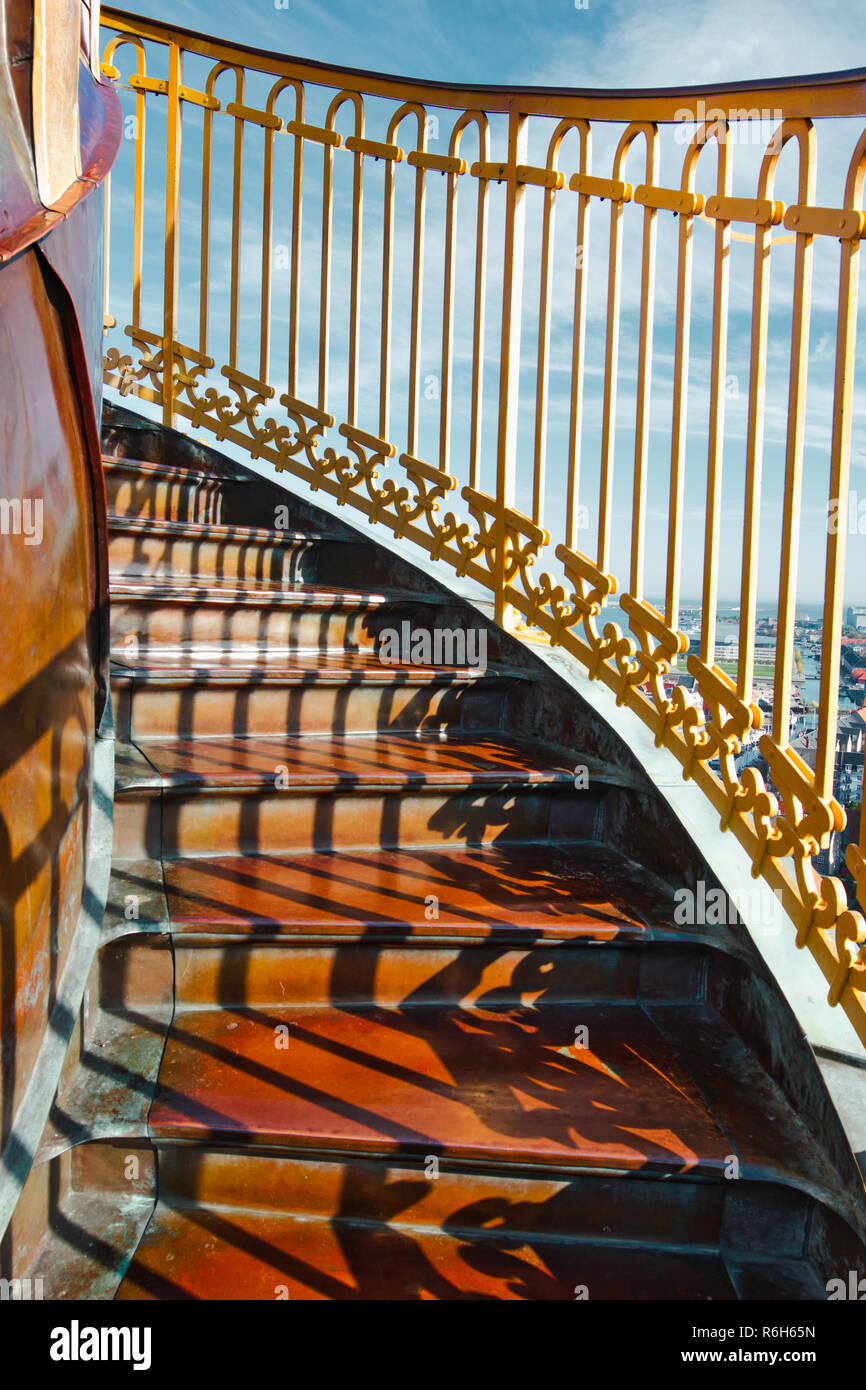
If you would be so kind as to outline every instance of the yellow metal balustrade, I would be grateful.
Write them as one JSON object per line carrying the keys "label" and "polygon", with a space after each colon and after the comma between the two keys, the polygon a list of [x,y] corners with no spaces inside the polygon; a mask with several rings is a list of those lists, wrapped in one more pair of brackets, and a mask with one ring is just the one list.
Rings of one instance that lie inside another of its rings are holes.
{"label": "yellow metal balustrade", "polygon": [[[866,114],[866,72],[702,91],[604,93],[457,87],[326,67],[197,36],[107,9],[103,74],[134,95],[135,118],[128,125],[133,200],[109,209],[112,239],[132,233],[130,349],[108,348],[105,382],[161,406],[165,423],[211,432],[338,500],[492,591],[499,622],[514,614],[571,654],[640,718],[700,788],[784,904],[798,945],[812,951],[828,981],[828,1003],[842,1007],[866,1045],[866,922],[838,879],[817,875],[812,860],[846,823],[833,794],[847,528],[827,529],[820,705],[815,772],[789,747],[799,513],[802,490],[813,239],[840,242],[829,500],[848,497],[857,293],[866,133],[855,143],[835,207],[816,206],[816,128],[823,119]],[[779,240],[794,244],[793,293],[781,528],[773,727],[759,738],[775,792],[751,766],[738,774],[734,760],[763,724],[753,701],[771,249]],[[732,238],[754,243],[738,657],[735,682],[714,663],[722,514],[722,454]],[[690,646],[679,624],[695,228],[701,223],[713,266],[700,651],[686,659],[704,702],[703,712],[663,679]],[[665,598],[658,610],[644,597],[650,402],[658,216],[678,216]],[[615,578],[610,572],[626,206],[642,208],[629,574]],[[557,201],[576,199],[577,251],[570,266],[568,384],[555,390],[569,420],[562,482],[552,505],[545,475],[551,399],[550,324],[563,299],[554,292],[554,217]],[[577,548],[589,288],[591,274],[607,280],[595,544]],[[363,296],[371,294],[361,268],[365,161],[385,165],[377,235],[376,394],[362,389]],[[518,409],[526,397],[520,357],[524,254],[529,244],[526,190],[536,188],[540,294],[533,296],[534,441],[518,452]],[[438,452],[422,458],[419,437],[425,273],[441,286]],[[768,111],[776,126],[761,155],[754,196],[732,196],[733,123]],[[455,469],[455,316],[458,260],[471,284],[468,416]],[[178,302],[191,286],[179,273],[179,239],[187,222],[196,240],[198,342],[178,341]],[[251,306],[243,189],[245,141],[263,162]],[[687,110],[695,112],[695,133],[681,148],[679,187],[659,185],[659,140]],[[274,188],[277,163],[289,171],[290,233],[281,270],[274,272]],[[485,491],[481,469],[483,376],[496,373],[497,415],[484,426],[495,440],[495,483]],[[797,203],[787,207],[773,196],[778,162],[789,141],[799,157]],[[287,370],[271,379],[273,304],[278,293],[286,298]],[[146,128],[156,117],[165,202],[146,194]],[[423,256],[431,234],[427,189],[433,176],[446,180],[434,268]],[[493,243],[490,211],[492,188],[501,196],[496,230],[497,322],[484,322]],[[208,351],[215,294],[227,300],[226,362],[217,362]],[[589,258],[590,206],[601,199],[610,218],[605,257]],[[591,137],[604,124],[623,127],[610,164],[592,170]],[[143,263],[155,245],[164,271],[157,310],[143,302]],[[334,308],[347,315],[347,345],[337,384],[331,380]],[[861,817],[861,844],[848,850],[848,865],[866,907],[866,817]],[[391,388],[396,350],[408,374],[407,415],[395,421]],[[335,220],[335,163],[351,165],[351,212]],[[428,150],[429,108],[449,114],[446,153]],[[298,360],[310,351],[318,358],[315,400],[300,397]],[[406,302],[398,305],[409,342],[395,340],[395,265],[405,258]],[[315,298],[316,342],[309,348],[301,327],[303,299]],[[474,207],[472,243],[458,236],[458,196]],[[306,212],[304,160],[320,162],[314,206]],[[631,631],[598,620],[614,593]],[[529,163],[532,133],[550,130],[544,162]],[[319,125],[307,119],[312,94],[333,93]],[[231,132],[231,160],[215,160],[218,122]],[[705,145],[715,186],[697,192],[698,168]],[[415,199],[413,211],[394,219],[401,181]],[[567,136],[579,167],[558,167]],[[267,96],[251,106],[245,92],[265,79]],[[348,295],[335,306],[333,288],[338,267]],[[367,138],[364,122],[374,108],[379,139]],[[106,269],[106,324],[116,326]],[[514,505],[518,483],[531,504],[525,514]],[[256,311],[253,347],[243,329]],[[189,67],[204,77],[186,86]],[[625,181],[635,165],[643,182]]]}

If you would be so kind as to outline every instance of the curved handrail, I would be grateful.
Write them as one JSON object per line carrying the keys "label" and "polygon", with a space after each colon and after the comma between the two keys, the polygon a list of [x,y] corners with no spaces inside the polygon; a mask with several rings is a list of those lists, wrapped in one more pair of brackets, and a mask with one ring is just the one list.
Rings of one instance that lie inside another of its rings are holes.
{"label": "curved handrail", "polygon": [[416,100],[429,104],[458,107],[474,105],[489,111],[508,112],[520,97],[520,109],[529,114],[583,115],[617,121],[633,119],[674,120],[684,105],[710,96],[719,107],[738,106],[737,97],[762,94],[786,115],[797,114],[807,98],[814,116],[862,115],[866,82],[866,67],[829,73],[655,89],[572,88],[438,82],[325,63],[292,55],[282,55],[235,42],[230,42],[105,6],[101,10],[103,24],[161,42],[169,32],[184,50],[215,59],[231,55],[242,57],[248,69],[270,73],[291,72],[295,77],[321,85],[343,87],[357,83],[369,94]]}

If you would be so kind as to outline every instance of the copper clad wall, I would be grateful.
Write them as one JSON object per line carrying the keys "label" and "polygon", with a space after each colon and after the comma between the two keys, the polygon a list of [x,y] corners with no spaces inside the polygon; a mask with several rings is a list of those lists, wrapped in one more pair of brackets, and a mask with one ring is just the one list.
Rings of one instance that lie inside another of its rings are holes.
{"label": "copper clad wall", "polygon": [[0,995],[2,1044],[2,1139],[5,1144],[16,1106],[32,1071],[47,1023],[55,984],[81,908],[88,813],[88,784],[94,732],[93,612],[96,599],[95,528],[88,456],[63,325],[50,300],[36,251],[30,250],[2,270],[0,280],[0,496],[8,505],[0,510],[0,610],[4,614],[0,676]]}

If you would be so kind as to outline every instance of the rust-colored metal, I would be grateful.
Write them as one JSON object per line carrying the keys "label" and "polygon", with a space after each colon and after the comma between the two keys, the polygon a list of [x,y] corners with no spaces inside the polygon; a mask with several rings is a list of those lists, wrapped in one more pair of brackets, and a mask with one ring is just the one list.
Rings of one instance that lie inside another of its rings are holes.
{"label": "rust-colored metal", "polygon": [[[54,8],[46,2],[42,5],[35,64],[31,36],[34,21],[32,0],[4,0],[6,45],[0,56],[6,77],[0,113],[3,135],[0,141],[0,184],[3,190],[3,207],[0,216],[0,265],[47,234],[104,179],[114,159],[121,137],[121,110],[116,95],[92,77],[89,67],[77,65],[77,94],[67,72],[54,69],[45,48],[51,49],[52,25],[63,22],[72,0]],[[22,132],[33,129],[35,145],[24,140]],[[64,171],[76,173],[69,183],[62,185]],[[12,97],[12,107],[5,109],[7,94]],[[50,205],[40,195],[40,176],[43,192]],[[62,130],[57,127],[63,110]]]}
{"label": "rust-colored metal", "polygon": [[[113,883],[50,1119],[3,1252],[10,1269],[50,1269],[50,1297],[573,1297],[584,1262],[590,1297],[654,1294],[662,1271],[675,1292],[704,1297],[822,1297],[830,1260],[866,1271],[862,1179],[809,1047],[738,918],[680,920],[668,883],[709,872],[629,752],[506,633],[515,612],[567,648],[655,731],[775,887],[853,1024],[862,1024],[861,920],[829,879],[816,892],[812,858],[844,821],[828,782],[829,715],[816,780],[777,726],[760,744],[784,804],[735,771],[734,754],[760,728],[760,711],[713,663],[721,510],[723,410],[731,222],[755,225],[755,352],[763,359],[767,237],[785,213],[772,199],[772,157],[754,203],[733,198],[725,118],[735,119],[733,91],[687,149],[679,189],[658,183],[660,125],[676,119],[670,92],[590,99],[581,94],[473,92],[318,69],[111,14],[119,30],[102,70],[113,81],[134,50],[134,102],[168,99],[161,325],[142,322],[147,238],[143,118],[136,138],[130,339],[141,360],[109,348],[106,379],[162,408],[163,428],[106,423],[106,516],[88,368],[101,321],[81,247],[101,198],[80,209],[54,245],[0,267],[0,357],[6,335],[7,380],[53,384],[49,404],[26,392],[9,458],[44,490],[52,548],[24,558],[26,601],[11,629],[0,784],[3,951],[5,1126],[43,1053],[48,1015],[79,928],[104,640],[106,524],[110,538],[113,681],[118,734]],[[701,652],[687,663],[708,706],[704,719],[667,694],[663,678],[688,647],[678,628],[687,360],[676,374],[665,611],[644,599],[657,216],[680,217],[677,343],[687,359],[693,225],[705,202],[695,183],[702,146],[715,140],[719,172],[707,216],[715,231]],[[801,139],[801,188],[786,221],[798,243],[781,575],[782,649],[789,654],[802,457],[811,237],[844,233],[832,467],[838,487],[847,479],[856,247],[863,229],[859,145],[842,208],[814,208],[810,126],[798,105],[845,113],[863,97],[845,80],[765,86],[784,107],[782,137]],[[178,420],[247,447],[488,587],[496,609],[471,657],[466,624],[481,615],[296,497],[281,531],[272,489],[166,429]],[[612,200],[596,560],[581,545],[580,452],[587,327],[584,259],[592,199]],[[614,592],[614,476],[624,248],[633,221],[642,222],[629,584],[620,602],[633,636],[595,623]],[[566,506],[551,505],[548,472],[556,202],[577,208],[578,257],[567,275],[570,353]],[[423,457],[424,248],[434,175],[446,182],[438,462]],[[179,266],[183,101],[202,107],[203,198],[197,347],[183,343]],[[302,151],[307,139],[324,149],[315,406],[300,397]],[[361,390],[363,190],[369,159],[385,161],[379,392]],[[293,144],[287,381],[271,382],[276,149],[284,128]],[[251,349],[242,330],[243,153],[254,139],[264,148],[258,329]],[[542,248],[531,469],[519,449],[524,247],[539,214]],[[480,431],[488,213],[501,217],[503,259],[497,340],[496,422],[487,459]],[[226,322],[216,331],[210,285],[222,223],[213,130],[233,121]],[[609,177],[590,171],[591,120],[626,118]],[[458,245],[457,188],[476,180],[475,240],[467,261]],[[345,294],[347,351],[334,406],[331,303]],[[453,382],[458,334],[467,345],[469,418],[458,431]],[[445,154],[427,150],[430,104],[458,109]],[[446,624],[464,657],[441,661],[408,639]],[[406,328],[407,414],[390,411],[392,359]],[[750,398],[749,480],[760,475],[761,377]],[[828,604],[838,618],[845,545],[827,547]],[[304,119],[308,83],[335,85],[321,128]],[[529,163],[533,120],[557,115],[545,164]],[[743,590],[752,603],[759,525],[752,509]],[[352,160],[349,218],[337,200],[334,159]],[[212,61],[201,91],[184,84],[187,53]],[[398,179],[415,181],[412,217],[395,221]],[[634,142],[645,146],[641,184],[624,183]],[[379,98],[393,102],[383,131],[365,125]],[[565,140],[579,147],[577,172],[559,168]],[[119,1254],[98,1271],[108,1221]],[[533,562],[550,553],[560,569],[531,580]],[[507,148],[491,139],[495,113],[507,115]],[[134,1185],[123,1189],[119,1162],[133,1150]],[[459,148],[470,124],[479,157],[471,165]],[[402,249],[409,267],[404,298],[393,270]],[[268,98],[250,95],[260,72],[273,77]],[[457,296],[457,276],[469,267],[475,294]],[[565,755],[580,724],[584,764]],[[862,897],[862,851],[848,857]],[[147,63],[162,42],[166,77]],[[290,120],[275,108],[291,86]]]}
{"label": "rust-colored metal", "polygon": [[[0,460],[0,596],[5,617],[0,673],[0,1092],[0,1229],[4,1229],[3,1265],[47,1216],[30,1210],[12,1231],[9,1219],[40,1139],[61,1064],[57,1043],[72,1027],[69,1012],[100,892],[92,876],[96,735],[107,697],[108,581],[106,521],[97,416],[101,396],[103,200],[96,186],[114,157],[119,136],[119,102],[79,59],[80,5],[34,6],[13,0],[5,6],[0,67],[16,80],[0,84],[0,391],[4,440]],[[21,131],[32,132],[32,146],[21,143]]]}

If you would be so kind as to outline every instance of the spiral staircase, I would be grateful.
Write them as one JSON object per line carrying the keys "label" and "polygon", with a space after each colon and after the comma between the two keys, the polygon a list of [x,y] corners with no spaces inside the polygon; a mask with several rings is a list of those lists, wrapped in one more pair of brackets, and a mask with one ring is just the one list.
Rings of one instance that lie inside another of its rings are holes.
{"label": "spiral staircase", "polygon": [[[105,433],[117,780],[109,933],[89,982],[78,1049],[55,1102],[55,1218],[34,1264],[51,1271],[51,1296],[135,1299],[819,1299],[837,1269],[857,1268],[864,1255],[859,1173],[848,1158],[812,1054],[742,929],[675,926],[674,887],[700,862],[637,767],[519,642],[368,539],[190,441],[116,411]],[[411,631],[484,627],[490,644],[487,668],[383,664],[381,634],[408,621]]]}
{"label": "spiral staircase", "polygon": [[[866,134],[818,154],[817,129],[865,112],[866,71],[653,91],[478,87],[366,73],[219,40],[81,0],[0,0],[0,571],[7,586],[0,678],[0,1300],[825,1300],[866,1290],[866,818],[853,833],[836,782],[844,603],[852,591],[844,527],[819,536],[821,655],[813,762],[792,743],[801,514],[850,496]],[[776,627],[772,720],[756,703],[756,614],[770,567]],[[737,661],[715,662],[723,570],[731,540],[740,626]],[[744,439],[724,427],[729,365],[743,376]],[[774,455],[763,439],[780,363],[788,394]],[[773,135],[751,158],[730,137],[766,112]],[[810,351],[814,249],[821,288],[839,280]],[[681,630],[687,584],[701,600],[696,643]],[[652,371],[660,360],[670,430],[657,430]],[[741,258],[733,240],[753,245],[750,300]],[[744,905],[753,888],[778,935]]]}

